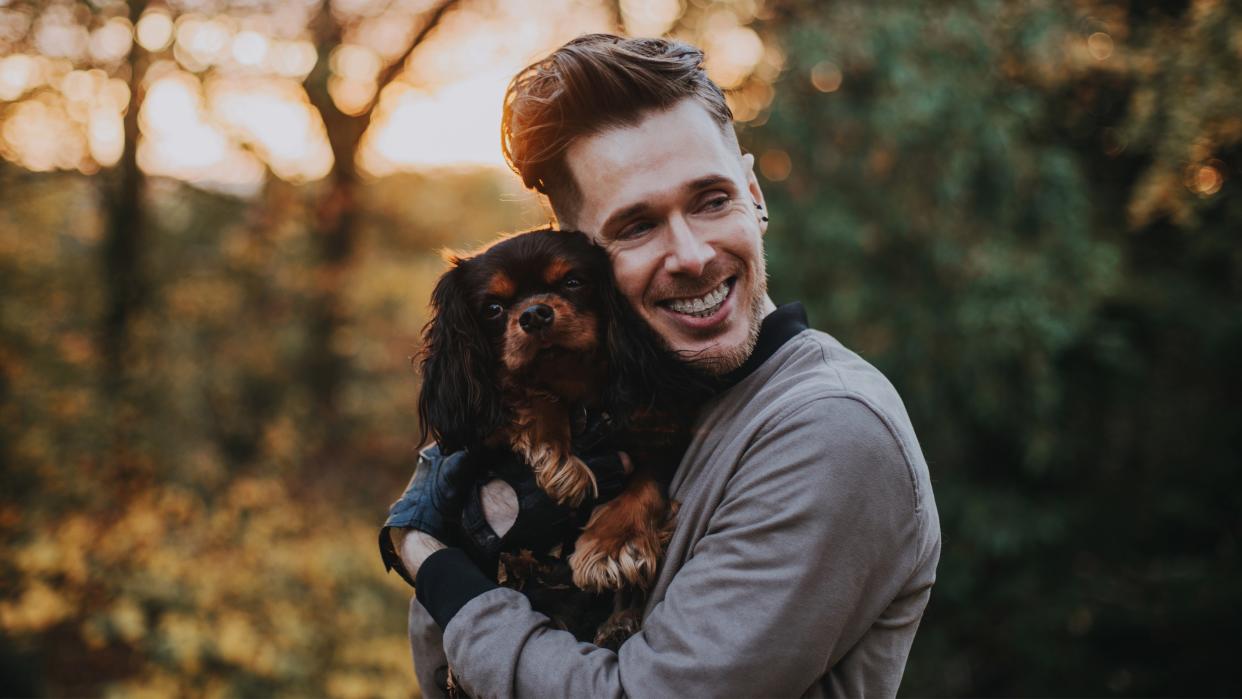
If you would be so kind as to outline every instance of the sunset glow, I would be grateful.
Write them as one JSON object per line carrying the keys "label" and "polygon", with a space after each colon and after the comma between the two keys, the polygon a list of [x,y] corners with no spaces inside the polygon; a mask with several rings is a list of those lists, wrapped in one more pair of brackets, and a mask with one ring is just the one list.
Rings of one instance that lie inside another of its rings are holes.
{"label": "sunset glow", "polygon": [[380,121],[364,141],[360,160],[365,169],[375,175],[383,175],[418,166],[473,165],[503,166],[499,136],[503,91],[511,76],[507,73],[495,73],[454,84],[430,94],[406,87],[389,90],[383,96]]}
{"label": "sunset glow", "polygon": [[241,194],[253,193],[261,185],[264,175],[263,164],[253,155],[243,150],[229,139],[221,128],[208,122],[200,84],[194,76],[172,68],[149,87],[139,118],[144,138],[139,144],[138,155],[139,165],[148,173],[173,177]]}
{"label": "sunset glow", "polygon": [[245,81],[222,81],[212,84],[209,90],[211,110],[217,121],[229,127],[238,140],[254,147],[278,177],[293,182],[309,181],[321,178],[329,172],[333,158],[321,120],[307,101],[299,85],[284,79]]}
{"label": "sunset glow", "polygon": [[[139,165],[144,171],[238,194],[252,193],[270,175],[298,183],[326,177],[334,162],[323,121],[301,85],[321,57],[310,38],[312,8],[289,5],[264,14],[214,15],[151,7],[133,27],[125,17],[112,17],[88,28],[70,13],[49,7],[32,27],[35,55],[18,53],[0,58],[0,100],[14,102],[0,128],[0,154],[33,170],[78,169],[87,172],[116,164],[123,149],[123,117],[129,101],[129,85],[115,72],[136,46],[151,57],[140,115]],[[387,64],[398,59],[419,25],[425,8],[357,0],[333,3],[333,10],[349,22],[341,43],[328,53],[327,90],[336,108],[348,115],[371,114],[356,157],[361,171],[374,177],[433,166],[504,167],[498,135],[503,93],[512,76],[532,60],[580,33],[609,30],[609,13],[604,6],[570,0],[524,1],[485,7],[466,4],[447,14],[377,100],[377,79]],[[726,89],[738,87],[768,59],[762,39],[726,6],[701,16],[709,74]],[[625,27],[634,34],[658,35],[670,30],[685,9],[681,0],[624,0],[618,5]],[[770,99],[770,92],[733,92],[729,99],[740,119],[752,118]]]}

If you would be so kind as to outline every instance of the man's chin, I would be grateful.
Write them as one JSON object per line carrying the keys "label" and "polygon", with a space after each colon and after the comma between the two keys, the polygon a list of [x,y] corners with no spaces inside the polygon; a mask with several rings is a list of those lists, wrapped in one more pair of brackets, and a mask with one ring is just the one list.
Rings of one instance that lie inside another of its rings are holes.
{"label": "man's chin", "polygon": [[666,343],[682,361],[692,364],[708,374],[719,376],[730,372],[740,367],[753,352],[758,338],[758,324],[754,324],[753,329],[738,339],[723,340],[711,342],[679,340],[670,341],[667,335],[663,336]]}
{"label": "man's chin", "polygon": [[740,298],[731,292],[721,309],[717,321],[706,326],[700,321],[684,321],[668,308],[657,308],[648,320],[667,346],[678,355],[681,360],[693,364],[711,375],[723,375],[740,367],[752,354],[757,343],[764,312],[762,300],[766,297],[766,284],[750,292],[750,298]]}

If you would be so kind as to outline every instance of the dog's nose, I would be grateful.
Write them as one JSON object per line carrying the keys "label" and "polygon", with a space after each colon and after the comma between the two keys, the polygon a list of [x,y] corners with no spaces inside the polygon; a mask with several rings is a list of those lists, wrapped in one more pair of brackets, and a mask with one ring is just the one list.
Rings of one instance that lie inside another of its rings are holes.
{"label": "dog's nose", "polygon": [[551,307],[544,304],[537,304],[529,307],[523,311],[519,317],[519,323],[522,329],[529,333],[535,332],[547,326],[551,325],[554,319],[554,313]]}

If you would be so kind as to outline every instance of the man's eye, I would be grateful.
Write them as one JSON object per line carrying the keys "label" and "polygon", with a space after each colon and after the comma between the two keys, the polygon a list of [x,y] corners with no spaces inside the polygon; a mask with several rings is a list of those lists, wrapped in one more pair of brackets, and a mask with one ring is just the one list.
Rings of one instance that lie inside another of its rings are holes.
{"label": "man's eye", "polygon": [[702,210],[710,212],[719,210],[725,207],[729,201],[728,196],[719,196],[708,200],[703,206]]}
{"label": "man's eye", "polygon": [[641,221],[632,224],[622,229],[616,237],[619,240],[630,240],[640,237],[654,227],[653,223],[645,221]]}
{"label": "man's eye", "polygon": [[583,286],[583,281],[577,277],[573,276],[567,276],[562,282],[563,286],[568,289],[576,289]]}
{"label": "man's eye", "polygon": [[496,303],[492,303],[485,306],[483,310],[483,314],[486,319],[491,320],[499,318],[504,310],[503,305]]}

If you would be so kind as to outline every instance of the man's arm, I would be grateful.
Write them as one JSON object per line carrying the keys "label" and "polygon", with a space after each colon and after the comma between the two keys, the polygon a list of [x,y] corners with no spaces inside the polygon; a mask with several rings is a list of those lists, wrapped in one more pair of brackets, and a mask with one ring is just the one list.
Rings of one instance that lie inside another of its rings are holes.
{"label": "man's arm", "polygon": [[[864,404],[848,398],[823,398],[789,409],[747,450],[691,559],[676,574],[664,598],[645,619],[643,629],[615,653],[576,641],[569,633],[555,629],[514,590],[491,589],[438,617],[445,623],[444,647],[459,679],[471,695],[590,696],[656,695],[802,695],[860,639],[899,594],[908,594],[912,578],[934,554],[935,542],[918,510],[915,479],[902,448],[883,421]],[[470,578],[458,557],[432,557],[421,575]],[[896,679],[879,677],[863,690],[880,694],[896,693]],[[918,615],[894,622],[917,625]],[[434,617],[438,601],[426,600]]]}
{"label": "man's arm", "polygon": [[[412,659],[421,694],[425,698],[447,696],[446,687],[447,660],[444,652],[442,631],[416,597],[411,597],[408,620]],[[515,523],[518,513],[518,503],[515,491],[502,481],[494,480],[481,487],[480,497],[490,525],[500,537]],[[417,530],[393,528],[388,531],[394,550],[399,554],[409,578],[413,579],[421,565],[430,554],[446,547],[433,537]]]}

